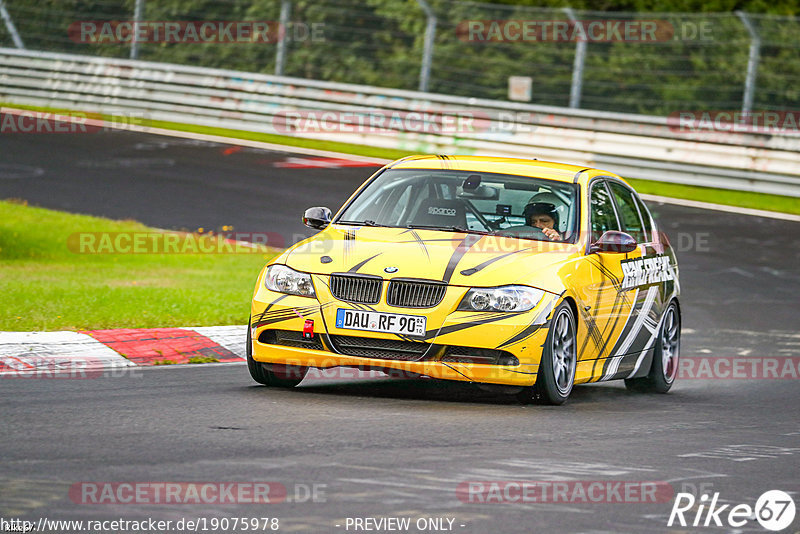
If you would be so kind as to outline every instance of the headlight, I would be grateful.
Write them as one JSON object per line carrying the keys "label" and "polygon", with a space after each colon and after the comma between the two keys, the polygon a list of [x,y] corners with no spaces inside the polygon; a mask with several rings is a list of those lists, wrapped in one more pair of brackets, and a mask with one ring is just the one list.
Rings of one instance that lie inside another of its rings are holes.
{"label": "headlight", "polygon": [[525,286],[504,286],[492,288],[474,288],[469,290],[462,300],[457,309],[463,311],[489,311],[512,312],[523,312],[533,309],[539,302],[544,294],[544,291]]}
{"label": "headlight", "polygon": [[284,265],[272,265],[267,270],[264,280],[264,284],[266,288],[272,291],[288,294],[310,297],[314,297],[315,293],[310,274],[298,272]]}

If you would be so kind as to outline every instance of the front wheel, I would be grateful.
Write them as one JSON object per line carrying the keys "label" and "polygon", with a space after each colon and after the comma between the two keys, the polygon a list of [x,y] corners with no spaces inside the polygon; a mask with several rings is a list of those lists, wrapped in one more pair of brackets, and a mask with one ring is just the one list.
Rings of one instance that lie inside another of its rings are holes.
{"label": "front wheel", "polygon": [[571,307],[564,301],[555,311],[552,318],[550,330],[546,339],[536,383],[532,388],[528,388],[520,394],[524,400],[536,400],[547,404],[556,405],[564,404],[573,389],[577,362],[576,337],[575,319]]}
{"label": "front wheel", "polygon": [[629,390],[640,392],[648,392],[665,393],[670,390],[676,378],[679,364],[681,319],[677,303],[673,301],[669,305],[665,313],[654,350],[653,360],[649,374],[645,377],[640,378],[626,379],[625,384]]}
{"label": "front wheel", "polygon": [[257,382],[266,386],[290,388],[299,384],[303,379],[308,371],[308,367],[292,366],[277,364],[267,364],[255,361],[252,356],[252,342],[250,322],[248,320],[247,341],[246,351],[248,368],[252,378]]}

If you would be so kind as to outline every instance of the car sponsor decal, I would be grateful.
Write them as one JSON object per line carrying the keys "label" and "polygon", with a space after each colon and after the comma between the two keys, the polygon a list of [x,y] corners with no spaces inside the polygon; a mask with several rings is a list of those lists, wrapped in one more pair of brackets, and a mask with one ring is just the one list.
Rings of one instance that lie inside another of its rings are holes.
{"label": "car sponsor decal", "polygon": [[510,312],[482,319],[444,326],[437,329],[428,330],[425,335],[425,340],[435,338],[439,336],[448,334],[489,323],[498,321],[516,316],[526,312]]}
{"label": "car sponsor decal", "polygon": [[437,155],[436,157],[441,160],[443,169],[453,169],[453,166],[449,160],[447,155]]}
{"label": "car sponsor decal", "polygon": [[262,315],[266,313],[276,304],[290,295],[286,294],[279,296],[278,298],[274,300],[266,307],[264,311],[261,315]]}
{"label": "car sponsor decal", "polygon": [[348,270],[348,272],[352,273],[356,273],[362,267],[367,263],[373,259],[381,255],[383,253],[379,253],[377,254],[372,256],[358,263]]}
{"label": "car sponsor decal", "polygon": [[421,237],[416,231],[417,230],[409,229],[400,233],[401,236],[406,233],[410,233],[414,240],[422,249],[425,253],[429,261],[430,259],[430,255],[428,250],[425,244],[425,241]]}
{"label": "car sponsor decal", "polygon": [[[661,330],[661,326],[665,316],[667,308],[665,306],[664,312],[659,320],[657,324],[652,324],[652,320],[647,317],[645,325],[650,334],[650,337],[639,354],[632,371],[624,378],[632,378],[639,370],[646,356],[651,350],[651,348],[654,344]],[[670,298],[666,301],[669,302]]]}
{"label": "car sponsor decal", "polygon": [[358,228],[354,228],[345,230],[343,238],[343,252],[344,260],[345,264],[349,263],[349,258],[355,247],[356,235]]}
{"label": "car sponsor decal", "polygon": [[299,317],[304,317],[313,316],[334,303],[331,302],[320,305],[314,305],[281,309],[269,312],[265,311],[255,316],[251,324],[253,326],[258,327],[285,321]]}
{"label": "car sponsor decal", "polygon": [[524,329],[505,341],[496,348],[500,349],[509,345],[523,341],[534,335],[538,331],[542,328],[548,325],[549,318],[556,301],[556,297],[553,297],[536,316],[530,324]]}
{"label": "car sponsor decal", "polygon": [[523,252],[527,252],[527,248],[514,251],[510,252],[491,258],[476,266],[471,268],[460,271],[460,274],[464,276],[470,276],[482,270],[493,263],[500,260],[517,253]]}
{"label": "car sponsor decal", "polygon": [[452,208],[447,208],[441,207],[429,206],[427,213],[430,215],[455,217],[457,213],[456,209]]}
{"label": "car sponsor decal", "polygon": [[[627,295],[631,300],[631,305],[623,327],[621,332],[609,354],[612,356],[624,354],[630,351],[628,349],[636,337],[638,329],[637,316],[643,311],[643,307],[648,300],[650,294],[646,292],[642,293],[637,287],[634,292]],[[624,350],[620,347],[624,346]]]}
{"label": "car sponsor decal", "polygon": [[[619,370],[622,359],[630,352],[630,348],[644,325],[657,296],[658,292],[657,288],[651,287],[647,292],[643,303],[638,313],[632,313],[631,317],[636,316],[633,325],[625,338],[615,351],[610,352],[612,357],[609,357],[605,363],[602,380],[609,380],[616,375]],[[647,324],[647,329],[651,331],[651,325]]]}
{"label": "car sponsor decal", "polygon": [[[594,259],[589,263],[598,269],[605,278],[601,283],[591,314],[592,322],[587,324],[596,349],[592,372],[592,376],[597,376],[596,369],[598,362],[603,360],[611,336],[616,329],[620,319],[620,313],[628,302],[626,294],[620,291],[622,280],[598,260]],[[610,315],[615,319],[606,323],[602,331],[595,325],[599,309],[602,291],[614,291],[615,296]],[[591,337],[587,336],[584,341],[579,354],[583,354]],[[628,304],[632,308],[636,304],[635,299]],[[610,282],[611,287],[607,287],[606,282]]]}
{"label": "car sponsor decal", "polygon": [[622,290],[632,289],[638,287],[644,287],[674,280],[675,274],[670,261],[670,257],[666,255],[659,255],[622,261],[621,266],[623,270],[624,277],[622,283]]}
{"label": "car sponsor decal", "polygon": [[[598,359],[604,358],[605,353],[612,336],[621,320],[621,313],[628,301],[627,297],[624,293],[617,291],[610,315],[614,318],[612,323],[610,320],[606,325],[602,332],[603,341],[603,345],[600,347],[597,355]],[[629,303],[630,308],[635,306],[635,301]]]}
{"label": "car sponsor decal", "polygon": [[451,279],[456,267],[460,261],[473,245],[474,245],[483,237],[479,235],[467,234],[457,246],[447,265],[442,279],[445,283],[449,283]]}
{"label": "car sponsor decal", "polygon": [[619,290],[621,286],[623,281],[612,271],[605,266],[600,260],[594,258],[590,260],[591,265],[597,268],[605,277],[609,279],[613,285],[615,289]]}

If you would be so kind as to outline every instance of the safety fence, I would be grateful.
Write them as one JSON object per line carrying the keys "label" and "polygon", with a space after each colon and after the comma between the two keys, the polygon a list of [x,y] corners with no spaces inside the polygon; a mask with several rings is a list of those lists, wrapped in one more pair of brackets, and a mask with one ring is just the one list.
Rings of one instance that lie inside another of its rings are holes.
{"label": "safety fence", "polygon": [[[800,102],[800,18],[743,12],[711,13],[667,13],[594,11],[468,2],[455,0],[239,0],[0,0],[0,46],[182,64],[488,99],[517,99],[533,104],[666,116],[683,110],[763,110],[796,111]],[[523,89],[509,95],[509,78],[519,79]],[[176,24],[180,31],[164,32],[167,24]]]}
{"label": "safety fence", "polygon": [[[338,141],[424,153],[500,155],[561,161],[609,169],[626,177],[758,192],[800,196],[800,134],[793,130],[738,126],[694,114],[663,117],[594,111],[367,86],[175,64],[0,48],[0,101],[109,114],[133,114],[159,120]],[[794,115],[776,112],[776,117],[784,121]]]}

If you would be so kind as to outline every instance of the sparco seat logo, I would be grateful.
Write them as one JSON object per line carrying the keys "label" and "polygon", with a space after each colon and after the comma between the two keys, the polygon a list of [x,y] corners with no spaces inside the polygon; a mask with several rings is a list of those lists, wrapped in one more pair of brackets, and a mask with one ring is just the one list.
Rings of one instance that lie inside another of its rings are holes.
{"label": "sparco seat logo", "polygon": [[428,214],[435,215],[456,216],[456,209],[450,208],[434,207],[432,206],[428,208]]}

